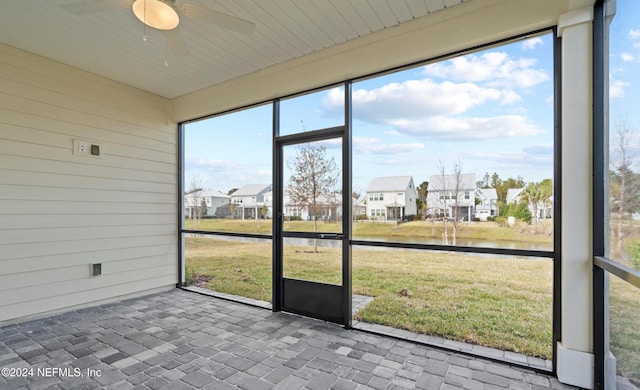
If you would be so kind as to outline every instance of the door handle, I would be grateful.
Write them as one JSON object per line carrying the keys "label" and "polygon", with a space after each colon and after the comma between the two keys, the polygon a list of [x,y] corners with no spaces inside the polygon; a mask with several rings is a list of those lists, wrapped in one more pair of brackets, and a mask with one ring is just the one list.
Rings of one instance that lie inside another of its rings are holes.
{"label": "door handle", "polygon": [[320,238],[325,239],[343,239],[345,235],[341,234],[320,234]]}

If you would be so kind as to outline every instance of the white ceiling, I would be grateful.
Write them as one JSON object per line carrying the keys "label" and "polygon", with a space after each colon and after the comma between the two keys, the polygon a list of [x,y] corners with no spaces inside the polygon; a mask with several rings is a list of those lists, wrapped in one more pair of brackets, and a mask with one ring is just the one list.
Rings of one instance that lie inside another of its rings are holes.
{"label": "white ceiling", "polygon": [[[8,44],[168,98],[173,98],[348,41],[425,16],[470,0],[193,0],[186,1],[256,23],[256,31],[250,36],[227,30],[209,23],[182,17],[178,27],[190,52],[185,56],[174,56],[166,50],[163,33],[147,27],[147,42],[143,41],[143,25],[133,14],[129,6],[121,9],[83,15],[72,14],[59,6],[66,4],[81,2],[81,0],[11,0],[0,2],[0,41]],[[133,0],[98,0],[129,2]]]}

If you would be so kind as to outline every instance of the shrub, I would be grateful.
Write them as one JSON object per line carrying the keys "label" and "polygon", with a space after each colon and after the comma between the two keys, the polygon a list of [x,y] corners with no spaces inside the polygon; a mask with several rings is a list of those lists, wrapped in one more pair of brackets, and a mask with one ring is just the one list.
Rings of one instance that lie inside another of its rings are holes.
{"label": "shrub", "polygon": [[[529,223],[531,222],[532,216],[528,208],[526,203],[522,202],[523,203],[505,205],[507,206],[501,208],[500,217],[507,217],[512,216],[519,220]],[[497,221],[498,216],[495,220]]]}
{"label": "shrub", "polygon": [[501,216],[497,216],[493,218],[496,223],[500,226],[506,226],[507,222],[507,217]]}
{"label": "shrub", "polygon": [[185,268],[185,286],[188,286],[192,284],[194,279],[196,275],[196,273],[195,269],[186,265]]}

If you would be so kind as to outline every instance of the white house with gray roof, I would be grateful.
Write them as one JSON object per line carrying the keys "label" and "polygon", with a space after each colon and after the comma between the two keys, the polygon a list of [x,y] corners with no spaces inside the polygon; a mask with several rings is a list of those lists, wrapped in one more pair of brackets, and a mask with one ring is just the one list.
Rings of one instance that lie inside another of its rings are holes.
{"label": "white house with gray roof", "polygon": [[374,219],[388,221],[403,219],[417,214],[417,209],[416,201],[417,193],[412,176],[395,176],[393,177],[377,177],[372,180],[366,191],[366,214],[369,219]]}
{"label": "white house with gray roof", "polygon": [[262,209],[265,204],[265,200],[264,195],[272,191],[272,184],[247,184],[231,194],[231,203],[233,210],[231,213],[234,217],[239,217],[242,219],[254,219],[259,217]]}
{"label": "white house with gray roof", "polygon": [[218,209],[223,208],[230,203],[230,196],[219,191],[197,189],[185,194],[185,214],[186,218],[194,218],[194,216],[203,217],[219,217]]}
{"label": "white house with gray roof", "polygon": [[475,198],[477,199],[477,203],[475,206],[475,218],[481,221],[487,221],[488,217],[495,217],[498,213],[498,209],[497,205],[498,199],[497,190],[494,188],[478,188],[475,192]]}
{"label": "white house with gray roof", "polygon": [[432,175],[429,180],[427,201],[428,213],[433,216],[445,216],[449,218],[457,217],[458,220],[464,220],[471,221],[475,216],[475,195],[477,186],[475,174],[462,174],[458,175],[450,174],[445,175]]}

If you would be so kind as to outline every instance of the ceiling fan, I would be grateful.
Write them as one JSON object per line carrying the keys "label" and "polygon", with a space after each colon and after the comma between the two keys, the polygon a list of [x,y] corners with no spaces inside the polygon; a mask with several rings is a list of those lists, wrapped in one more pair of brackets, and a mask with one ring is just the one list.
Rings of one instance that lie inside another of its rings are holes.
{"label": "ceiling fan", "polygon": [[[80,15],[130,8],[134,14],[144,25],[160,30],[164,33],[167,46],[173,55],[180,56],[187,55],[189,51],[178,28],[180,15],[194,19],[204,21],[226,29],[248,35],[252,34],[255,29],[255,23],[242,19],[198,5],[186,2],[179,3],[175,0],[93,0],[61,5],[63,9],[73,14]],[[146,41],[146,32],[143,37]]]}

